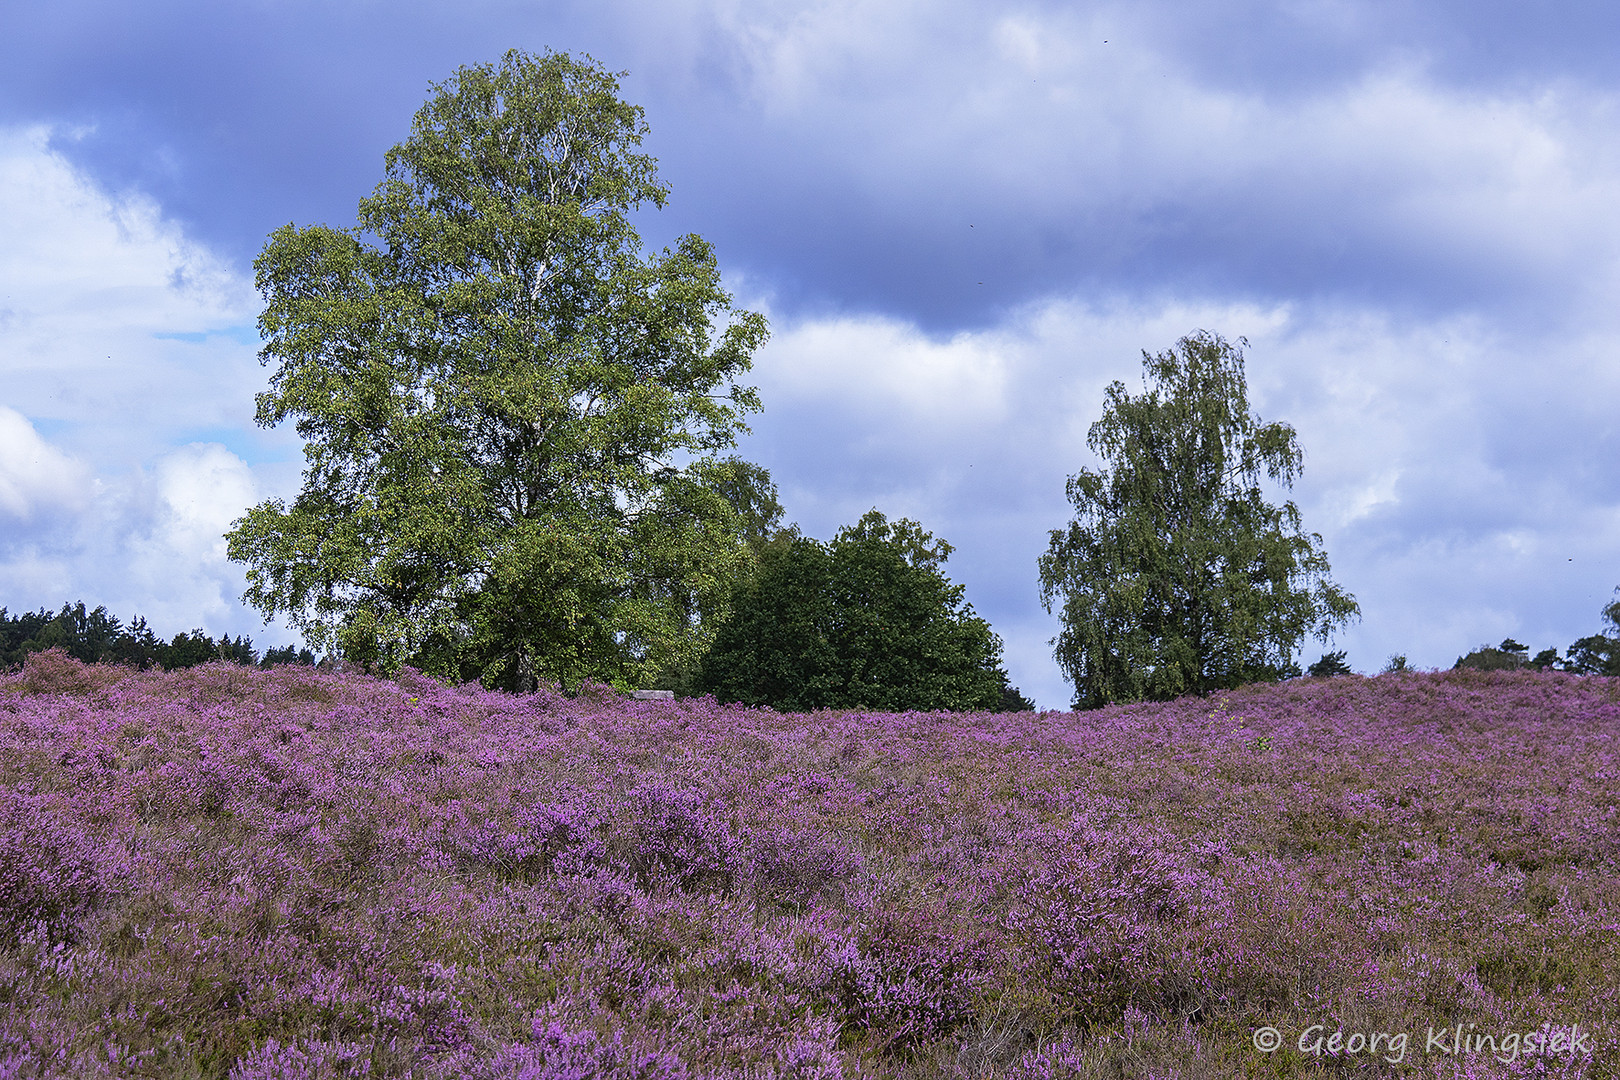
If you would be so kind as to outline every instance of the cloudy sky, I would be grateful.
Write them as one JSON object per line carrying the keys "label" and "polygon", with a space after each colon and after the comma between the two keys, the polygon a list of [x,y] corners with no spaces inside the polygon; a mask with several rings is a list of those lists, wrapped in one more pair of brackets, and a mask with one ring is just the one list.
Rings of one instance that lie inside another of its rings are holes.
{"label": "cloudy sky", "polygon": [[283,223],[348,225],[433,83],[512,48],[588,53],[624,76],[623,95],[644,108],[671,204],[638,222],[651,246],[696,231],[716,245],[729,289],[773,326],[753,372],[767,404],[742,452],[772,470],[791,520],[824,539],[871,507],[913,518],[957,547],[948,570],[1005,640],[1012,680],[1045,707],[1070,700],[1047,643],[1058,627],[1040,607],[1035,560],[1069,517],[1064,478],[1095,461],[1084,442],[1110,380],[1140,388],[1141,350],[1160,351],[1197,328],[1246,339],[1251,400],[1262,419],[1292,423],[1307,457],[1293,496],[1364,615],[1332,643],[1367,673],[1399,651],[1420,667],[1449,666],[1464,650],[1511,635],[1539,651],[1596,631],[1620,573],[1620,10],[1593,2],[1234,0],[1222,4],[733,0],[209,3],[0,0],[0,493],[0,602],[15,612],[79,599],[147,617],[157,632],[250,633],[261,646],[296,640],[240,604],[243,571],[225,559],[221,532],[253,502],[296,492],[303,458],[296,434],[253,426],[253,397],[269,376],[257,363],[252,258]]}

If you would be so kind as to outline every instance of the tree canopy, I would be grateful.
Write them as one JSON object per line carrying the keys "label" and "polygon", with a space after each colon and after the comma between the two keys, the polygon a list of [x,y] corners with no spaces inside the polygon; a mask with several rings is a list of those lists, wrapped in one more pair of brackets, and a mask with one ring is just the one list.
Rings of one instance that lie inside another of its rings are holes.
{"label": "tree canopy", "polygon": [[126,624],[101,605],[89,610],[82,600],[76,604],[64,604],[57,614],[45,609],[11,615],[6,607],[0,607],[0,671],[23,666],[29,655],[55,649],[86,663],[111,663],[143,669],[159,668],[171,670],[219,660],[268,667],[283,663],[315,664],[315,657],[308,649],[270,648],[261,659],[249,636],[221,636],[217,641],[198,628],[165,641],[154,634],[143,617],[136,616]]}
{"label": "tree canopy", "polygon": [[1242,351],[1216,334],[1199,331],[1158,355],[1143,354],[1146,390],[1134,397],[1117,381],[1108,386],[1103,417],[1089,428],[1088,446],[1110,464],[1104,471],[1083,469],[1067,481],[1067,495],[1078,515],[1065,529],[1051,531],[1049,549],[1038,559],[1043,605],[1059,613],[1062,629],[1053,642],[1057,661],[1075,689],[1075,707],[1172,698],[1300,673],[1293,654],[1307,633],[1326,641],[1333,629],[1359,614],[1354,598],[1331,582],[1320,535],[1303,533],[1295,503],[1269,504],[1260,488],[1261,477],[1290,488],[1304,460],[1290,425],[1261,422],[1249,409]]}
{"label": "tree canopy", "polygon": [[[1603,632],[1578,639],[1567,648],[1562,670],[1580,674],[1620,676],[1620,599],[1616,599],[1602,609],[1602,618],[1612,628],[1612,632]],[[1620,596],[1620,587],[1615,592]]]}
{"label": "tree canopy", "polygon": [[1583,637],[1570,644],[1561,660],[1556,648],[1545,648],[1530,658],[1529,647],[1511,638],[1506,639],[1498,646],[1481,645],[1457,659],[1453,669],[1496,670],[1515,670],[1527,667],[1542,671],[1557,670],[1580,675],[1620,676],[1620,598],[1602,608],[1601,617],[1613,630]]}
{"label": "tree canopy", "polygon": [[1326,653],[1308,667],[1305,673],[1313,677],[1335,677],[1354,674],[1346,660],[1347,654],[1345,650],[1337,650]]}
{"label": "tree canopy", "polygon": [[500,63],[459,69],[416,114],[409,138],[386,154],[386,179],[361,203],[355,228],[283,226],[273,234],[255,264],[263,300],[261,362],[277,366],[256,413],[262,427],[293,421],[306,442],[302,491],[290,505],[276,498],[251,509],[228,533],[230,557],[248,565],[246,599],[269,619],[284,613],[313,646],[388,669],[407,662],[435,675],[525,690],[540,680],[637,682],[701,656],[733,578],[749,561],[744,535],[761,515],[763,470],[722,454],[760,405],[756,391],[737,383],[768,334],[763,316],[731,307],[710,244],[690,234],[659,254],[646,256],[629,216],[641,204],[665,205],[653,158],[635,152],[647,130],[641,109],[620,100],[616,77],[589,59],[510,52]]}
{"label": "tree canopy", "polygon": [[931,710],[1013,710],[1033,707],[1009,683],[1000,663],[1002,642],[963,599],[964,587],[950,582],[941,568],[953,548],[906,518],[892,522],[875,509],[826,544],[786,529],[760,545],[757,570],[740,580],[732,596],[730,615],[698,670],[695,687],[720,699],[802,712],[820,708],[853,708],[880,711]]}
{"label": "tree canopy", "polygon": [[1526,646],[1508,637],[1498,646],[1481,645],[1458,659],[1454,665],[1454,669],[1469,669],[1489,671],[1498,670],[1513,670],[1534,666]]}

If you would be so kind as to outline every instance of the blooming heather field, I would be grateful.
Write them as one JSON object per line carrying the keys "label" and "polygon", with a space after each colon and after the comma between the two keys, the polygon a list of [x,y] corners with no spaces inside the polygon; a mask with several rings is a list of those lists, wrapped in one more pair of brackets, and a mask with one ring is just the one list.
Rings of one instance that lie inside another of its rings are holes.
{"label": "blooming heather field", "polygon": [[778,714],[699,701],[631,703],[600,687],[573,701],[284,667],[265,672],[221,664],[166,674],[91,667],[48,653],[0,680],[0,1077],[478,1077],[482,1078],[1181,1077],[1364,1075],[1617,1077],[1620,1069],[1620,680],[1527,672],[1419,674],[1304,680],[1179,702],[1076,714]]}

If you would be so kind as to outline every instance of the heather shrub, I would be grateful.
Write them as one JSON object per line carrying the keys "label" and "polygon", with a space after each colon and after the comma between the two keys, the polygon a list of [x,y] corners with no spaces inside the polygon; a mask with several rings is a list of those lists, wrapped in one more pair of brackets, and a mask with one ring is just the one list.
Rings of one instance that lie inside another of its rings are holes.
{"label": "heather shrub", "polygon": [[[572,700],[551,689],[525,696],[309,667],[81,670],[47,657],[53,691],[23,690],[29,671],[0,676],[0,1077],[688,1077],[694,1080],[873,1080],[1370,1075],[1616,1077],[1620,979],[1620,680],[1529,670],[1343,676],[1079,714],[779,713],[699,701],[631,702],[602,687]],[[1586,1037],[1575,1050],[1496,1058],[1422,1050],[1425,1025],[1501,1035],[1575,1026]],[[1415,1031],[1413,1051],[1398,1065],[1358,1052],[1299,1049],[1311,1024],[1342,1031]],[[1287,1038],[1263,1054],[1252,1038],[1272,1026]]]}
{"label": "heather shrub", "polygon": [[536,1021],[531,1042],[510,1047],[497,1058],[486,1075],[493,1080],[562,1080],[575,1077],[594,1080],[686,1080],[691,1075],[682,1060],[672,1053],[626,1045],[621,1031],[605,1037],[593,1030],[570,1030],[556,1020],[546,1024]]}
{"label": "heather shrub", "polygon": [[79,696],[94,694],[118,683],[127,677],[127,671],[107,665],[87,665],[73,659],[63,649],[53,649],[28,653],[24,660],[20,678],[7,680],[6,692],[13,695],[36,694],[57,694]]}
{"label": "heather shrub", "polygon": [[1218,883],[1196,868],[1178,848],[1177,838],[1129,822],[1106,829],[1084,822],[1059,840],[1049,861],[1023,889],[1022,904],[1012,912],[1009,924],[1026,938],[1051,968],[1051,978],[1073,1005],[1076,1020],[1088,1025],[1115,1020],[1127,1006],[1149,1007],[1176,1006],[1191,992],[1174,963],[1174,948],[1205,907],[1219,902]]}
{"label": "heather shrub", "polygon": [[844,846],[839,837],[790,821],[773,820],[755,824],[745,823],[737,837],[742,848],[747,853],[749,877],[761,897],[790,908],[797,908],[815,899],[836,891],[863,871],[861,854]]}
{"label": "heather shrub", "polygon": [[96,907],[108,889],[98,862],[96,847],[83,829],[61,822],[39,798],[0,788],[0,947],[14,947],[22,936],[34,933],[53,943],[73,940],[78,921]]}
{"label": "heather shrub", "polygon": [[625,827],[614,834],[609,858],[645,887],[661,885],[685,889],[717,888],[723,891],[732,887],[745,867],[745,856],[725,816],[724,808],[711,802],[702,791],[656,782],[638,784],[621,798],[628,812]]}
{"label": "heather shrub", "polygon": [[742,820],[703,791],[651,781],[620,792],[563,785],[543,801],[513,812],[510,829],[492,822],[448,831],[450,854],[464,867],[479,866],[526,881],[539,881],[550,875],[619,875],[645,891],[745,891],[762,901],[796,908],[858,872],[860,858],[831,839],[789,821]]}

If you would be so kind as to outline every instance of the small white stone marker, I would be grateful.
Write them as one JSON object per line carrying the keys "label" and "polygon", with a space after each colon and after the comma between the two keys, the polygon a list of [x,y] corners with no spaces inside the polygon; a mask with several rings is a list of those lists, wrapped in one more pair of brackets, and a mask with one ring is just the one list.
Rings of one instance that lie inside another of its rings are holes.
{"label": "small white stone marker", "polygon": [[631,691],[633,700],[673,700],[673,692],[669,690],[638,690]]}

